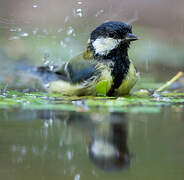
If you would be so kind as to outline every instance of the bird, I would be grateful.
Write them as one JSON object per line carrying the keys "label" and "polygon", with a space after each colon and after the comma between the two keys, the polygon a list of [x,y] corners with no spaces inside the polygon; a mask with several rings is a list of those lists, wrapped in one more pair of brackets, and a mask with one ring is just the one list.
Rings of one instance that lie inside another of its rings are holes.
{"label": "bird", "polygon": [[[133,62],[128,55],[128,51],[131,42],[139,39],[138,36],[132,33],[132,26],[126,23],[117,21],[110,21],[102,24],[97,27],[92,31],[88,40],[86,49],[81,53],[75,57],[64,63],[60,66],[54,66],[51,68],[48,66],[41,66],[36,69],[42,76],[46,74],[53,77],[50,81],[48,85],[49,92],[54,93],[59,93],[66,96],[96,96],[100,95],[109,96],[123,96],[128,94],[139,78],[139,74],[136,69]],[[105,94],[100,94],[100,93],[97,87],[100,87],[100,83],[105,90]]]}

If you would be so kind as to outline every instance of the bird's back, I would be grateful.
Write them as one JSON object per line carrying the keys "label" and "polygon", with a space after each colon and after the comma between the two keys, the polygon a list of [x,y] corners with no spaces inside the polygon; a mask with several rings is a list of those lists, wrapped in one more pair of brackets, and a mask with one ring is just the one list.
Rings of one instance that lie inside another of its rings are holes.
{"label": "bird's back", "polygon": [[86,95],[91,95],[96,96],[97,92],[96,87],[98,82],[103,81],[107,81],[107,87],[109,90],[112,83],[111,71],[109,67],[108,66],[93,59],[87,59],[84,57],[84,53],[72,59],[68,62],[64,64],[54,72],[60,77],[60,79],[56,81],[51,82],[49,90],[52,92],[58,92],[64,95],[75,95],[79,96]]}

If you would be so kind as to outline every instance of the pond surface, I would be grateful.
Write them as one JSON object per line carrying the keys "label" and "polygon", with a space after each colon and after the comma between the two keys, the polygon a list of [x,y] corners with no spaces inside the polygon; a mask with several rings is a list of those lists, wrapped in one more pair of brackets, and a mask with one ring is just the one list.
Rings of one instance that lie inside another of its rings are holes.
{"label": "pond surface", "polygon": [[32,110],[8,109],[0,110],[0,179],[13,180],[57,180],[61,179],[72,180],[80,180],[109,179],[118,180],[122,179],[131,180],[161,180],[165,179],[170,180],[180,180],[184,179],[183,169],[184,165],[184,113],[183,108],[163,106],[158,114],[152,112],[130,113],[115,112],[111,113],[102,109],[91,112],[79,112],[47,110]]}

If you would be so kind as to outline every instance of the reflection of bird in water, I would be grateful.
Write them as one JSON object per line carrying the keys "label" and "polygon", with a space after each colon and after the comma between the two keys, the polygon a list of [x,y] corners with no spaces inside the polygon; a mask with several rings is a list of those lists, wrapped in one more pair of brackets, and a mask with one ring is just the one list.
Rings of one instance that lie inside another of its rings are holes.
{"label": "reflection of bird in water", "polygon": [[68,126],[75,126],[75,128],[80,129],[83,136],[88,136],[91,140],[88,147],[88,153],[90,158],[95,165],[101,169],[111,172],[120,170],[128,167],[130,163],[130,157],[127,145],[127,129],[126,120],[124,114],[120,113],[105,114],[94,112],[96,113],[80,113],[72,112],[50,111],[52,112],[39,113],[40,118],[49,119],[51,115],[55,118],[66,122]]}
{"label": "reflection of bird in water", "polygon": [[119,114],[112,114],[110,119],[116,119],[115,122],[111,122],[110,124],[110,128],[105,130],[104,132],[96,133],[92,141],[89,146],[89,154],[90,158],[94,163],[96,166],[106,171],[116,171],[129,166],[130,160],[127,144],[127,137],[126,126],[125,122],[116,121],[118,117],[119,121],[123,117]]}

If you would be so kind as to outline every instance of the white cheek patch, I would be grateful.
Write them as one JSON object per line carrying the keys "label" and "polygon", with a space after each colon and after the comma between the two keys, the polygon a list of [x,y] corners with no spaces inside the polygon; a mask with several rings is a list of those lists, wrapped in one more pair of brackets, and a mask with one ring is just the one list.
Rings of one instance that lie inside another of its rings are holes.
{"label": "white cheek patch", "polygon": [[118,46],[121,40],[117,39],[109,38],[104,38],[102,37],[97,39],[92,43],[95,50],[95,53],[98,54],[102,55],[106,55],[112,50]]}

